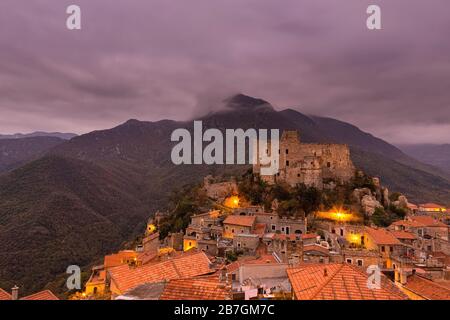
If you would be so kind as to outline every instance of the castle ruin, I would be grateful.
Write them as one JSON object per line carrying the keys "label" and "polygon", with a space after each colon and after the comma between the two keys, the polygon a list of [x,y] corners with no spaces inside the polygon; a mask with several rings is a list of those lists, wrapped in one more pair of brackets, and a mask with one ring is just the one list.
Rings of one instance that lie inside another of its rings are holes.
{"label": "castle ruin", "polygon": [[[262,179],[269,184],[273,184],[282,182],[294,186],[301,183],[321,189],[323,189],[324,185],[332,181],[336,183],[343,183],[347,182],[354,176],[355,168],[351,160],[349,146],[342,144],[302,143],[300,141],[299,135],[298,131],[284,131],[280,139],[279,156],[279,170],[277,174],[273,175],[261,175]],[[258,161],[253,167],[254,174],[260,174],[261,165]],[[268,146],[267,154],[271,147]]]}

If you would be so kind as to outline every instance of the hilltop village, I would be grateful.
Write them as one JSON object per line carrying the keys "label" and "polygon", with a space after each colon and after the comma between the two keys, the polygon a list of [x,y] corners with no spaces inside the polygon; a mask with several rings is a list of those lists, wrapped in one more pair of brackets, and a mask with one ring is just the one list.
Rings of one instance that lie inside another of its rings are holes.
{"label": "hilltop village", "polygon": [[[105,256],[103,264],[93,267],[91,275],[83,290],[72,295],[71,299],[160,300],[184,299],[193,300],[244,300],[267,299],[328,300],[339,299],[362,300],[423,300],[450,299],[450,247],[449,236],[450,214],[444,206],[432,203],[412,204],[404,195],[389,192],[378,178],[368,176],[355,168],[350,158],[349,147],[342,145],[301,143],[298,132],[285,131],[280,142],[280,172],[274,176],[260,176],[258,163],[242,178],[207,176],[201,185],[179,194],[181,200],[166,212],[157,212],[150,217],[144,234],[129,249]],[[381,271],[375,288],[371,286],[371,270]]]}

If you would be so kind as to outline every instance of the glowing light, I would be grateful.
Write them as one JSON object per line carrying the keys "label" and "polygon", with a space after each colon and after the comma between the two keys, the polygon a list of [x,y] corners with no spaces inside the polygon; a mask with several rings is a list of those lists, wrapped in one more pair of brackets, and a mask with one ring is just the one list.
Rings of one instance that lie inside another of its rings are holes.
{"label": "glowing light", "polygon": [[227,198],[226,198],[224,202],[224,205],[230,208],[239,208],[239,206],[240,200],[238,196],[231,196]]}
{"label": "glowing light", "polygon": [[359,243],[360,239],[360,236],[357,234],[351,234],[349,238],[349,241],[353,243]]}
{"label": "glowing light", "polygon": [[317,218],[336,221],[340,222],[359,221],[360,219],[361,218],[349,212],[346,212],[344,209],[340,208],[333,208],[333,209],[327,212],[317,212],[316,215]]}
{"label": "glowing light", "polygon": [[153,224],[148,224],[147,226],[147,230],[148,234],[151,234],[155,232],[156,230],[156,226]]}

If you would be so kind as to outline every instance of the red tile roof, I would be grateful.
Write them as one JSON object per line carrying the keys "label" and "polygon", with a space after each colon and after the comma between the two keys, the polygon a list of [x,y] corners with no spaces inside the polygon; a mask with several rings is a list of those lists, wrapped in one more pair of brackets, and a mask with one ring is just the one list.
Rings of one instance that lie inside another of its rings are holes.
{"label": "red tile roof", "polygon": [[170,280],[166,285],[162,294],[160,297],[161,300],[224,300],[228,298],[231,292],[231,289],[226,289],[223,283],[220,283],[218,275],[211,276],[208,276],[195,278]]}
{"label": "red tile roof", "polygon": [[127,263],[126,261],[129,260],[137,259],[137,255],[138,255],[135,251],[131,250],[122,250],[124,251],[119,251],[118,253],[105,256],[104,259],[104,267],[107,268],[115,267]]}
{"label": "red tile roof", "polygon": [[444,206],[434,203],[426,203],[424,204],[420,204],[419,207],[421,208],[434,209],[438,209],[445,208]]}
{"label": "red tile roof", "polygon": [[11,300],[11,295],[7,292],[0,288],[0,300]]}
{"label": "red tile roof", "polygon": [[416,274],[414,275],[408,276],[407,281],[405,288],[413,292],[414,293],[419,295],[428,300],[450,300],[450,289],[435,282],[425,278]]}
{"label": "red tile roof", "polygon": [[59,300],[59,298],[53,294],[50,290],[46,290],[39,292],[22,298],[19,300]]}
{"label": "red tile roof", "polygon": [[300,237],[303,239],[310,239],[317,238],[318,235],[315,233],[308,233],[304,234]]}
{"label": "red tile roof", "polygon": [[326,255],[329,255],[330,253],[328,249],[324,247],[317,244],[313,244],[311,245],[305,245],[303,248],[304,253],[311,253],[314,251],[319,252]]}
{"label": "red tile roof", "polygon": [[255,226],[255,231],[254,229],[253,233],[258,235],[261,239],[264,236],[266,228],[266,224],[262,223],[257,223]]}
{"label": "red tile roof", "polygon": [[146,283],[150,283],[168,280],[193,277],[210,273],[214,271],[210,267],[210,261],[204,252],[196,253],[184,255],[162,262],[146,264],[140,267],[129,267],[128,264],[109,269],[111,280],[120,291],[120,292],[124,292],[137,286]]}
{"label": "red tile roof", "polygon": [[288,276],[295,294],[295,298],[299,300],[406,300],[407,296],[402,293],[393,283],[384,276],[382,276],[382,283],[380,289],[368,289],[367,282],[368,277],[366,273],[360,270],[355,266],[347,264],[315,264],[313,265],[307,265],[287,270]]}
{"label": "red tile roof", "polygon": [[415,222],[421,224],[426,227],[448,227],[447,225],[437,220],[430,216],[422,215],[424,216],[411,216],[410,219]]}
{"label": "red tile roof", "polygon": [[413,240],[417,239],[416,235],[410,232],[402,231],[398,231],[392,230],[390,231],[389,231],[392,235],[398,239],[402,239]]}
{"label": "red tile roof", "polygon": [[229,215],[225,220],[223,223],[226,224],[243,226],[252,227],[255,223],[256,217],[254,216],[243,216],[233,215]]}
{"label": "red tile roof", "polygon": [[369,227],[365,227],[365,230],[372,239],[377,245],[398,245],[402,243],[391,233],[385,229],[381,228],[377,228],[377,229]]}

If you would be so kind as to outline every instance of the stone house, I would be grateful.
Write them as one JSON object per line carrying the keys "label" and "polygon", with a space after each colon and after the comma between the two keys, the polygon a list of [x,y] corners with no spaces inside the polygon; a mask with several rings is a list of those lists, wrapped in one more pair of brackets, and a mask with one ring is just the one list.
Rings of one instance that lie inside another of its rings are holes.
{"label": "stone house", "polygon": [[231,239],[237,234],[251,234],[255,228],[256,220],[256,216],[247,216],[229,215],[223,222],[223,237]]}

